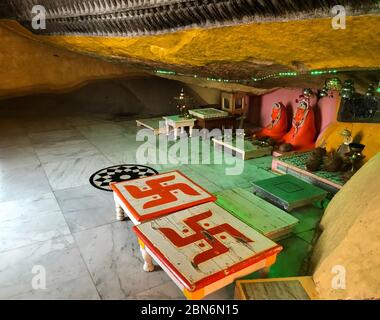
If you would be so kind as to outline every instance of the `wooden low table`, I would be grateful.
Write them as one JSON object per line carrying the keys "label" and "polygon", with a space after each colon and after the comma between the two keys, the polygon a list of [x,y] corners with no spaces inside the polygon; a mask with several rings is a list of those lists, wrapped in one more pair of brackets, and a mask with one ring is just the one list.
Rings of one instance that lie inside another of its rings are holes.
{"label": "wooden low table", "polygon": [[324,190],[291,175],[287,174],[263,180],[253,182],[253,193],[257,194],[278,206],[283,208],[288,211],[290,211],[296,208],[311,204],[316,201],[321,201],[329,194]]}
{"label": "wooden low table", "polygon": [[218,199],[217,199],[216,203],[228,211],[237,218],[267,237],[273,240],[278,240],[283,238],[292,232],[295,225],[300,221],[296,218],[279,208],[246,190],[238,188],[222,191],[216,194]]}
{"label": "wooden low table", "polygon": [[166,133],[165,120],[161,117],[157,117],[155,118],[142,119],[136,120],[137,127],[138,126],[142,126],[149,129],[153,131],[154,135],[156,135]]}
{"label": "wooden low table", "polygon": [[313,279],[309,276],[302,277],[276,278],[267,279],[249,280],[240,280],[236,281],[235,294],[235,299],[240,300],[313,300],[318,299],[318,296]]}
{"label": "wooden low table", "polygon": [[241,159],[245,160],[267,156],[271,155],[273,148],[272,146],[261,146],[253,144],[249,139],[244,139],[243,145],[242,147],[238,145],[235,138],[231,139],[213,138],[214,146],[218,149],[227,152],[231,153],[231,155],[235,156]]}
{"label": "wooden low table", "polygon": [[[169,172],[153,176],[110,184],[113,191],[116,210],[116,216],[117,220],[125,220],[125,213],[135,225],[158,218],[171,213],[210,201],[214,202],[217,198],[178,171]],[[143,267],[144,271],[150,272],[154,270],[150,257],[145,251],[144,246],[141,246],[141,252],[145,262]]]}
{"label": "wooden low table", "polygon": [[144,259],[146,263],[152,265],[150,257],[154,259],[177,285],[188,299],[199,299],[231,283],[236,279],[272,265],[276,260],[277,254],[281,251],[282,247],[278,245],[213,203],[209,202],[150,221],[141,224],[133,228],[139,239],[141,245],[145,251]]}
{"label": "wooden low table", "polygon": [[189,134],[190,138],[192,135],[192,131],[195,124],[196,120],[195,118],[187,118],[176,115],[172,116],[167,116],[163,117],[164,121],[165,119],[166,133],[168,136],[170,132],[170,127],[172,127],[174,131],[174,139],[177,139],[178,135],[178,130],[180,129],[182,135],[184,133],[185,127],[189,127]]}

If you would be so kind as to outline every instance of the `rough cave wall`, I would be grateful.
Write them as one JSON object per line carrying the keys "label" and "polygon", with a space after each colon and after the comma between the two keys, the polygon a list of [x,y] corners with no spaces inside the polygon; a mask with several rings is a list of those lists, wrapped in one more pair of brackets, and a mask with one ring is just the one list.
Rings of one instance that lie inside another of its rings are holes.
{"label": "rough cave wall", "polygon": [[183,87],[186,93],[193,98],[194,108],[203,105],[213,103],[215,94],[220,95],[219,91],[201,88],[194,86],[190,88],[180,82],[154,77],[141,79],[120,79],[106,80],[92,83],[78,90],[67,95],[71,102],[83,111],[100,112],[104,112],[116,114],[151,116],[176,114],[177,110],[173,97],[178,96]]}
{"label": "rough cave wall", "polygon": [[191,92],[195,92],[198,97],[203,101],[205,105],[209,104],[210,105],[214,104],[215,105],[221,105],[221,90],[213,88],[207,88],[195,85],[189,84],[187,84],[187,86],[190,91]]}
{"label": "rough cave wall", "polygon": [[[5,99],[0,100],[0,109],[7,109],[9,113],[24,111],[28,109],[42,112],[54,109],[58,112],[65,114],[65,112],[91,113],[106,114],[118,117],[122,120],[129,116],[134,117],[143,117],[176,114],[177,110],[173,97],[179,95],[181,88],[184,88],[186,93],[192,97],[194,102],[195,107],[208,104],[215,102],[213,90],[210,90],[211,94],[206,94],[205,89],[200,90],[201,95],[197,94],[198,87],[189,88],[180,82],[153,77],[141,79],[108,79],[91,82],[74,90],[62,93],[36,94],[21,97]],[[218,90],[217,95],[221,96]]]}
{"label": "rough cave wall", "polygon": [[78,54],[35,41],[9,30],[0,22],[0,37],[1,41],[0,58],[0,97],[22,95],[37,92],[46,92],[58,90],[66,90],[75,88],[91,80],[99,79],[120,77],[129,75],[135,77],[138,73],[122,65],[118,65],[98,59]]}
{"label": "rough cave wall", "polygon": [[[380,197],[378,177],[380,176],[380,153],[378,153],[358,172],[353,176],[333,199],[327,208],[321,222],[322,234],[318,240],[312,256],[312,263],[314,271],[313,277],[320,295],[324,299],[367,299],[380,298],[380,228],[379,224],[380,218]],[[345,282],[345,289],[331,287],[335,277],[343,274],[340,269],[340,274],[334,273],[334,266],[342,266],[346,269]]]}
{"label": "rough cave wall", "polygon": [[159,78],[155,78],[153,79],[137,79],[129,81],[126,84],[127,88],[142,102],[145,107],[144,112],[145,115],[168,115],[177,113],[176,105],[173,97],[179,95],[181,88],[184,88],[185,94],[192,97],[192,107],[198,107],[204,105],[221,102],[215,97],[220,97],[220,90],[208,89],[197,86],[192,86],[190,87],[180,82]]}
{"label": "rough cave wall", "polygon": [[2,42],[0,53],[0,99],[31,94],[35,95],[41,93],[59,93],[60,107],[70,108],[72,104],[77,110],[94,112],[127,113],[146,115],[171,114],[176,113],[176,107],[172,104],[174,96],[179,94],[180,89],[184,87],[188,94],[194,96],[195,106],[204,104],[219,103],[220,90],[201,88],[195,85],[190,88],[178,81],[168,80],[138,72],[123,64],[116,64],[65,50],[30,39],[24,34],[19,34],[4,27],[0,20],[0,37]]}

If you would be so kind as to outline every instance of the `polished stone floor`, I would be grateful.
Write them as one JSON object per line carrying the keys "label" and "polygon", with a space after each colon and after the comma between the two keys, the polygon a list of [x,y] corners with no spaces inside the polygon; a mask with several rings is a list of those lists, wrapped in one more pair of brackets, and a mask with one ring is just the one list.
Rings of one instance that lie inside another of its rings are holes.
{"label": "polished stone floor", "polygon": [[[48,108],[0,108],[0,299],[183,299],[182,293],[161,269],[148,274],[143,271],[138,245],[129,221],[116,222],[112,193],[99,190],[90,185],[89,176],[98,170],[111,165],[136,163],[136,150],[141,143],[136,141],[137,128],[133,119],[118,119],[109,114],[94,114]],[[206,164],[149,164],[160,172],[179,169],[212,193],[235,186],[250,188],[251,182],[273,176],[270,170],[271,158],[267,157],[244,162],[243,174],[232,176],[225,176],[226,165]],[[42,266],[46,272],[46,289],[34,290],[32,286],[36,266]],[[210,299],[233,299],[233,285],[206,297]],[[157,145],[151,146],[158,155],[165,152]],[[178,155],[180,161],[192,155]]]}

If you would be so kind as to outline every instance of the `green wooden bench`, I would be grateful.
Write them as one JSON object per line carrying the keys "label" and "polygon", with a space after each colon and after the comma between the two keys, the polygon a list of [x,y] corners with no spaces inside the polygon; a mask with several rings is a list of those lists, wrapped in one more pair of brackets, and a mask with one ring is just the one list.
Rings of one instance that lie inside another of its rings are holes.
{"label": "green wooden bench", "polygon": [[277,240],[283,238],[292,232],[294,226],[298,223],[298,219],[289,214],[248,191],[240,188],[235,188],[228,190],[222,191],[216,194],[217,198],[217,204],[248,225],[269,238],[273,240]]}

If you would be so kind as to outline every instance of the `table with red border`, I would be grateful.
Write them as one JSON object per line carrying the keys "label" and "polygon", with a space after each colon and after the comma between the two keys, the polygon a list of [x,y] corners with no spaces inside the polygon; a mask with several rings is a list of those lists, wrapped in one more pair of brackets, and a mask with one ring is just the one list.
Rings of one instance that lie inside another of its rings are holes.
{"label": "table with red border", "polygon": [[209,202],[134,226],[133,230],[137,235],[141,244],[149,255],[155,260],[174,282],[188,299],[199,299],[232,283],[237,279],[243,277],[256,271],[268,268],[276,261],[277,254],[281,251],[282,247],[233,216],[213,202]]}
{"label": "table with red border", "polygon": [[212,202],[216,201],[216,197],[197,184],[179,171],[172,171],[162,174],[111,184],[111,187],[114,193],[116,208],[117,220],[124,220],[126,214],[132,221],[135,225],[184,209],[207,202]]}
{"label": "table with red border", "polygon": [[144,271],[150,272],[154,270],[152,258],[156,261],[189,299],[199,299],[231,283],[236,279],[256,271],[267,268],[275,262],[277,254],[281,251],[281,247],[239,220],[214,203],[216,197],[177,170],[163,174],[111,184],[115,199],[117,218],[123,220],[126,214],[134,224],[133,230],[137,235],[144,263]]}

